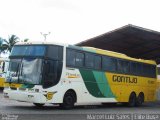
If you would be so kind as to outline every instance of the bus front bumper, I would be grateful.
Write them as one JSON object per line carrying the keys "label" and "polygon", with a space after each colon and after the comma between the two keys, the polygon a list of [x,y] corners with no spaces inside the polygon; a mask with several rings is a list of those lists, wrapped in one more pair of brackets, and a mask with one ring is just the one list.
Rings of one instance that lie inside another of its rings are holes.
{"label": "bus front bumper", "polygon": [[4,98],[8,98],[9,99],[23,102],[38,103],[46,103],[47,101],[45,95],[41,94],[43,93],[38,93],[32,92],[34,93],[25,91],[21,91],[13,90],[15,91],[11,90],[4,90],[3,92]]}

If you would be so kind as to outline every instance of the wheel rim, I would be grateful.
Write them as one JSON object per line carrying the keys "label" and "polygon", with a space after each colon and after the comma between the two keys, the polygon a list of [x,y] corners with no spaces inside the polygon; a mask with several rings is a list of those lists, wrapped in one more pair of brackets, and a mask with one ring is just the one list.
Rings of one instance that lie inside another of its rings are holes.
{"label": "wheel rim", "polygon": [[141,94],[138,98],[138,103],[141,105],[143,102],[143,96]]}
{"label": "wheel rim", "polygon": [[135,95],[132,95],[130,98],[130,105],[133,106],[134,106],[136,102]]}
{"label": "wheel rim", "polygon": [[72,105],[73,103],[73,98],[71,96],[67,96],[65,100],[66,104],[68,105]]}

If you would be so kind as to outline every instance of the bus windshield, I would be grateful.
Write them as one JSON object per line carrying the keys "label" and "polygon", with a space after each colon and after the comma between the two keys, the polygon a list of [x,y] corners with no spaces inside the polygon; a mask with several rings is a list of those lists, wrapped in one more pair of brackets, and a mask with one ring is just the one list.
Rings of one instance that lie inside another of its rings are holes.
{"label": "bus windshield", "polygon": [[16,46],[14,46],[10,56],[44,56],[46,50],[46,46],[42,45],[20,45],[22,46],[18,45]]}
{"label": "bus windshield", "polygon": [[7,82],[16,83],[20,83],[24,84],[22,83],[29,84],[40,84],[41,80],[41,71],[42,63],[42,59],[29,59],[23,58],[25,59],[11,59],[9,67],[9,73],[7,75]]}
{"label": "bus windshield", "polygon": [[[63,52],[63,48],[62,46],[52,45],[18,45],[14,46],[10,56],[10,60],[9,67],[7,74],[7,82],[13,83],[30,84],[44,85],[44,87],[48,87],[57,84],[60,78],[61,73],[62,69]],[[43,81],[42,79],[43,77]]]}

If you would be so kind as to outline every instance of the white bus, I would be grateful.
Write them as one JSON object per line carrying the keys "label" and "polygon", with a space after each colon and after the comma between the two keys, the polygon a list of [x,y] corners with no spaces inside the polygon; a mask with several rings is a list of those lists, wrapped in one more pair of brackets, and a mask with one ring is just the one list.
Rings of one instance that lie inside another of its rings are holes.
{"label": "white bus", "polygon": [[15,100],[24,102],[28,102],[32,103],[37,106],[42,106],[47,103],[58,104],[64,108],[68,109],[73,107],[75,103],[95,103],[93,102],[102,103],[108,103],[123,102],[127,103],[131,106],[141,105],[143,102],[152,101],[156,100],[155,95],[157,78],[156,71],[156,62],[149,60],[135,59],[119,53],[87,47],[80,47],[69,45],[63,45],[44,42],[40,43],[19,43],[14,46],[10,56],[10,60],[9,69],[7,75],[6,82],[11,83],[18,84],[19,87],[9,86],[4,89],[4,97]]}

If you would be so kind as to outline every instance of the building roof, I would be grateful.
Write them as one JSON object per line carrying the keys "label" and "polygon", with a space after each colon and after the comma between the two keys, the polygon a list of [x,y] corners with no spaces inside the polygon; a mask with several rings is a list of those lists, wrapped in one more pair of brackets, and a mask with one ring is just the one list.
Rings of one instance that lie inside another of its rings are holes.
{"label": "building roof", "polygon": [[159,32],[144,28],[129,24],[130,25],[127,25],[109,32],[103,34],[87,40],[81,42],[76,44],[78,46],[87,46],[94,47],[107,50],[113,51],[125,54],[131,57],[145,59],[151,60],[155,60],[159,65],[160,63],[160,32]]}

